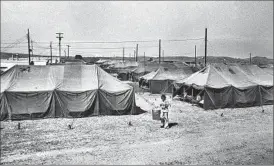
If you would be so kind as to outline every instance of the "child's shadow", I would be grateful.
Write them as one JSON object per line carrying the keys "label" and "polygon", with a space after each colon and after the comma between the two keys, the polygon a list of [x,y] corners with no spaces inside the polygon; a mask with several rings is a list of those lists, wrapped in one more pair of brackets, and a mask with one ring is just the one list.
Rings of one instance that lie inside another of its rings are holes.
{"label": "child's shadow", "polygon": [[178,125],[178,123],[174,122],[173,123],[169,123],[169,128],[173,127],[174,126]]}

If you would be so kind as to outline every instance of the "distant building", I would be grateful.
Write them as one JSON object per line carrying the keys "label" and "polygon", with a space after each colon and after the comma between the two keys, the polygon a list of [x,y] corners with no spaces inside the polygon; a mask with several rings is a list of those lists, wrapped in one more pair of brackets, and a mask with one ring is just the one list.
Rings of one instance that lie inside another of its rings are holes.
{"label": "distant building", "polygon": [[62,64],[87,64],[87,62],[82,59],[62,59]]}

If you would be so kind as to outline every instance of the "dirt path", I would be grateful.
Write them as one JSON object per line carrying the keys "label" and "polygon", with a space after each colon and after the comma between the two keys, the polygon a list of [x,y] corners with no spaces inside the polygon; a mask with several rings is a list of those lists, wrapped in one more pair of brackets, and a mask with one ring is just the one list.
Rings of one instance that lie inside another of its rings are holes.
{"label": "dirt path", "polygon": [[[170,117],[171,121],[178,124],[167,130],[159,128],[160,124],[158,121],[152,121],[150,111],[151,105],[145,101],[152,102],[160,96],[154,95],[143,94],[136,99],[137,105],[148,112],[134,116],[110,116],[85,118],[77,119],[74,130],[67,130],[66,126],[70,120],[66,119],[48,119],[32,121],[23,121],[23,130],[15,130],[16,122],[4,122],[4,128],[1,133],[1,162],[5,164],[90,164],[109,164],[113,165],[126,164],[163,164],[168,165],[173,164],[178,164],[182,165],[189,164],[193,165],[198,164],[218,165],[229,164],[235,165],[242,164],[273,164],[273,113],[272,106],[265,106],[265,113],[262,114],[259,107],[255,107],[243,109],[228,109],[209,111],[205,111],[197,107],[194,107],[187,103],[183,103],[178,101],[173,101],[173,109]],[[132,121],[133,126],[128,126],[127,121]],[[220,113],[224,113],[224,117],[220,117]]]}
{"label": "dirt path", "polygon": [[[254,161],[256,157],[260,156],[262,161],[265,157],[270,163],[272,158],[271,151],[272,150],[267,148],[267,144],[272,142],[267,142],[261,135],[267,135],[271,137],[273,133],[266,133],[264,130],[256,133],[243,133],[239,134],[237,133],[215,137],[216,135],[201,138],[193,137],[183,137],[179,139],[171,140],[166,140],[155,142],[150,142],[128,145],[105,146],[74,148],[76,149],[64,149],[41,152],[24,155],[15,155],[2,160],[3,163],[9,163],[18,162],[18,164],[23,164],[17,161],[31,161],[29,164],[34,164],[38,162],[42,164],[110,164],[150,164],[171,163],[175,161],[179,161],[183,164],[200,164],[208,162],[208,164],[213,164],[207,161],[207,159],[218,160],[218,164],[233,164],[233,158],[240,157],[235,152],[240,149],[245,149],[249,151],[239,153],[243,155],[246,153],[250,153],[256,149],[255,153],[247,158],[240,160],[246,160],[245,162],[249,161],[250,163],[254,162],[261,163],[257,161]],[[249,141],[253,137],[257,137],[263,140],[265,150],[257,152],[257,146],[250,143],[243,144],[243,142]],[[235,147],[234,151],[235,155],[227,155],[233,151],[230,151],[221,146],[227,141],[231,141],[230,147]],[[200,156],[204,156],[204,158],[200,158],[200,161],[196,159]],[[211,154],[212,150],[216,153]],[[109,156],[117,156],[114,158]]]}

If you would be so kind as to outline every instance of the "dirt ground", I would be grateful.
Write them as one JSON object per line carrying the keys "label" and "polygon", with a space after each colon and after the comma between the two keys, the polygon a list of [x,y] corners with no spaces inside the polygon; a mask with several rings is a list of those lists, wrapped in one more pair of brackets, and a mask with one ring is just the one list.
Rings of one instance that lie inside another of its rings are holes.
{"label": "dirt ground", "polygon": [[[248,165],[252,164],[259,165],[273,165],[273,105],[268,106],[264,106],[264,113],[262,113],[262,108],[258,107],[212,110],[206,111],[200,108],[184,102],[173,100],[170,115],[171,129],[166,129],[160,128],[160,122],[152,119],[151,111],[152,107],[151,103],[156,102],[160,99],[159,95],[152,95],[148,93],[136,94],[136,102],[139,107],[147,112],[138,115],[118,116],[108,116],[84,118],[75,119],[73,125],[74,129],[69,130],[68,125],[74,120],[70,119],[46,119],[30,121],[21,121],[21,125],[22,129],[17,129],[17,122],[1,122],[1,164],[10,164],[14,165],[19,164],[89,164],[94,165],[98,164],[117,165],[121,164],[134,165],[146,164],[183,165],[222,165],[226,164],[239,165]],[[127,124],[131,120],[132,126]]]}

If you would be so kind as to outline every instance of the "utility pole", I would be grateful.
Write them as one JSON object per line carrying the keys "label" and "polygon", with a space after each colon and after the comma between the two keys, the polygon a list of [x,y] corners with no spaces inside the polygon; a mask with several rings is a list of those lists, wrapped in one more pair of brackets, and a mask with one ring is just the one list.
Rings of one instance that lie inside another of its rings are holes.
{"label": "utility pole", "polygon": [[136,61],[136,51],[134,49],[134,58]]}
{"label": "utility pole", "polygon": [[31,47],[32,56],[33,58],[33,41],[31,39],[31,46],[32,48]]}
{"label": "utility pole", "polygon": [[69,45],[67,45],[68,49],[68,59],[69,57],[69,47],[72,47]]}
{"label": "utility pole", "polygon": [[195,68],[196,66],[196,61],[197,63],[196,58],[196,44],[195,47]]}
{"label": "utility pole", "polygon": [[138,43],[136,46],[136,62],[138,62]]}
{"label": "utility pole", "polygon": [[124,52],[125,54],[124,50],[124,46],[123,49],[123,63],[124,61]]}
{"label": "utility pole", "polygon": [[144,68],[145,66],[145,51],[144,53]]}
{"label": "utility pole", "polygon": [[61,62],[61,39],[63,38],[62,34],[64,33],[55,33],[58,34],[58,35],[59,36],[55,37],[59,39],[59,56]]}
{"label": "utility pole", "polygon": [[28,47],[29,61],[29,66],[31,61],[30,58],[30,37],[29,28],[28,30],[28,35],[27,33],[28,43]]}
{"label": "utility pole", "polygon": [[250,55],[250,66],[252,63],[251,52]]}
{"label": "utility pole", "polygon": [[50,42],[50,51],[51,61],[51,65],[52,63],[52,42]]}
{"label": "utility pole", "polygon": [[164,50],[162,50],[162,51],[163,63],[164,61]]}
{"label": "utility pole", "polygon": [[159,39],[159,65],[161,61],[161,39]]}
{"label": "utility pole", "polygon": [[207,28],[205,28],[205,65],[206,67],[206,63],[207,51]]}

